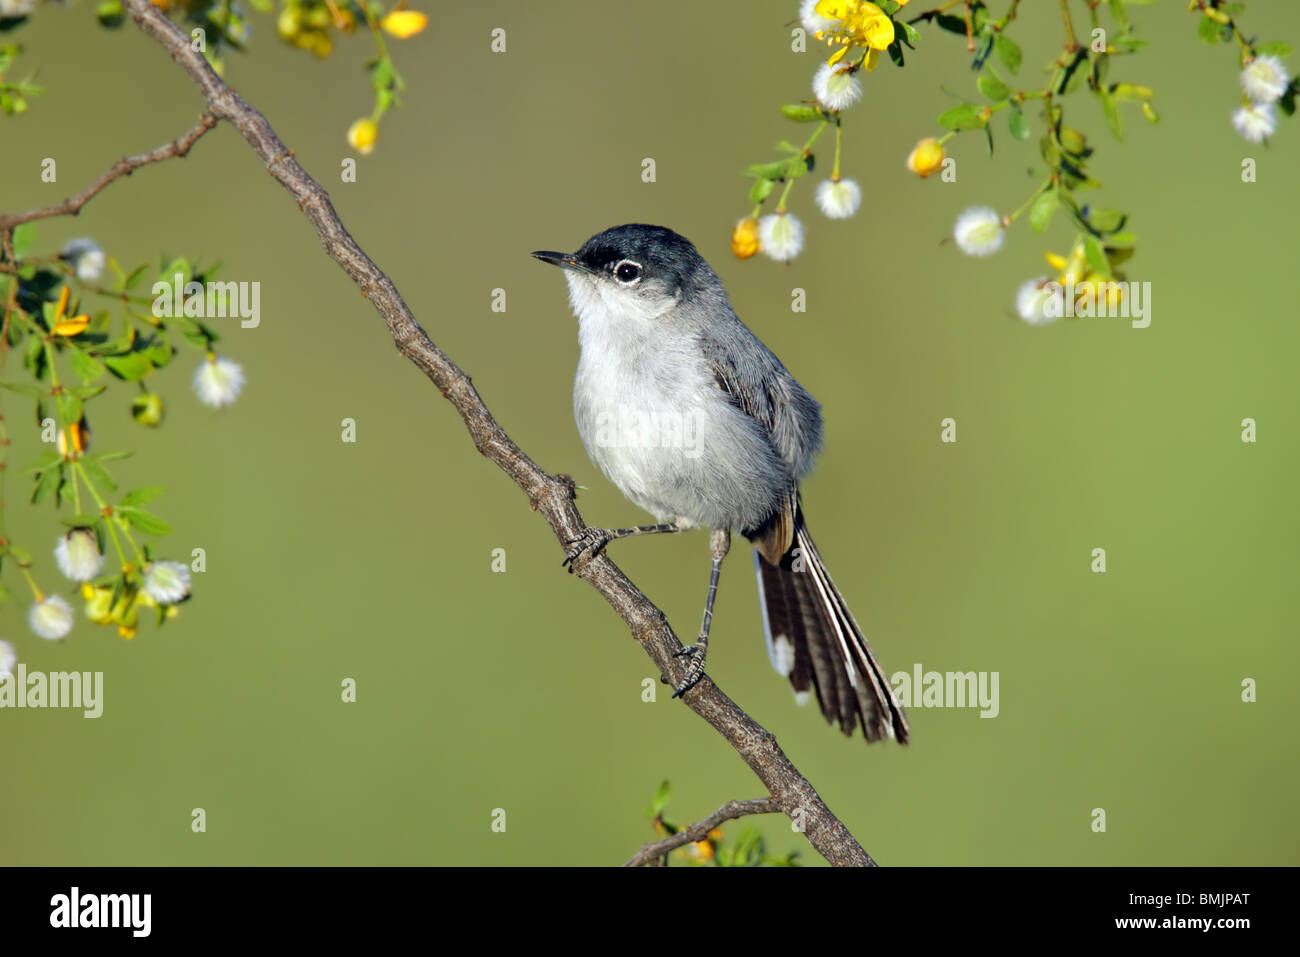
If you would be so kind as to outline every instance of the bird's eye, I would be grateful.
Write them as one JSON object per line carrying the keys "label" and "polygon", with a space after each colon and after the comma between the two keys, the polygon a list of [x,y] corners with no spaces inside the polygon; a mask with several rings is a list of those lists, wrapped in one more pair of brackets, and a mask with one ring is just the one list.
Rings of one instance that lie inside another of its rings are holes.
{"label": "bird's eye", "polygon": [[627,284],[634,282],[641,277],[642,271],[642,267],[638,264],[632,261],[624,260],[617,264],[614,271],[615,277],[621,282]]}

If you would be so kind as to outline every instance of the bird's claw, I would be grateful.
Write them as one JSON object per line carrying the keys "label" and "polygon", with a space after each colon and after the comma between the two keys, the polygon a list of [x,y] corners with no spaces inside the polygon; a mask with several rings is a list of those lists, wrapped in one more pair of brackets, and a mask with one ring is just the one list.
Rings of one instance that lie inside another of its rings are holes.
{"label": "bird's claw", "polygon": [[572,575],[574,568],[574,562],[585,552],[589,552],[589,558],[594,558],[608,543],[612,538],[608,530],[594,527],[586,527],[579,537],[570,540],[565,544],[570,546],[562,563]]}
{"label": "bird's claw", "polygon": [[674,657],[689,657],[690,661],[685,675],[674,691],[672,698],[679,698],[697,684],[704,676],[704,669],[707,647],[707,641],[702,639],[693,645],[684,647],[680,650],[674,653]]}

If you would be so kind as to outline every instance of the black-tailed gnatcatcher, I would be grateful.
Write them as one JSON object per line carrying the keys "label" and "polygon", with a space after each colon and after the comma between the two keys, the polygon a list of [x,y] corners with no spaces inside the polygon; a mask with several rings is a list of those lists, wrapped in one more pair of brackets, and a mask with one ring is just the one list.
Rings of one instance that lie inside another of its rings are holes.
{"label": "black-tailed gnatcatcher", "polygon": [[593,235],[575,254],[535,251],[533,257],[562,267],[579,325],[580,357],[575,382],[574,411],[581,438],[592,460],[626,497],[659,518],[662,524],[618,529],[587,528],[564,560],[569,565],[585,552],[594,555],[612,539],[701,527],[711,529],[712,569],[698,644],[683,650],[692,660],[675,697],[684,693],[702,677],[720,567],[734,529],[753,542],[768,653],[773,667],[790,681],[801,703],[814,690],[825,717],[851,736],[860,720],[867,741],[891,737],[904,744],[909,734],[907,719],[871,649],[821,560],[803,519],[798,484],[810,471],[823,438],[820,406],[734,313],[721,281],[688,240],[667,228],[632,223]]}

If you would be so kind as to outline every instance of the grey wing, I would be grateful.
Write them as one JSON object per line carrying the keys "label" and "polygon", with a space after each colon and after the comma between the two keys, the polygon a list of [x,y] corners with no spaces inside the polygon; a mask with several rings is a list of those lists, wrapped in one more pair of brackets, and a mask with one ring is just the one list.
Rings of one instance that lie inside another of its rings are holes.
{"label": "grey wing", "polygon": [[747,414],[765,427],[775,448],[790,469],[793,481],[797,484],[812,468],[815,457],[822,444],[822,418],[820,405],[789,372],[775,355],[737,318],[722,328],[701,337],[702,351],[712,370],[718,386]]}

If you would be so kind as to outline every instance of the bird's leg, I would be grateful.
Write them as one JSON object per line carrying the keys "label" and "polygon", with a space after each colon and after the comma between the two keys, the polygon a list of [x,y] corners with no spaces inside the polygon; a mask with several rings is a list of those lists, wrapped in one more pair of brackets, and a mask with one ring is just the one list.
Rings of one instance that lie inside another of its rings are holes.
{"label": "bird's leg", "polygon": [[570,547],[562,564],[572,573],[574,561],[584,552],[589,552],[589,558],[594,558],[611,540],[649,534],[674,533],[682,530],[674,523],[658,524],[616,529],[607,529],[592,527],[585,528],[580,536],[567,542]]}
{"label": "bird's leg", "polygon": [[689,656],[690,661],[685,675],[673,694],[674,699],[679,697],[695,685],[703,676],[713,609],[720,574],[721,564],[730,547],[730,532],[726,529],[714,529],[710,535],[710,548],[712,559],[710,579],[700,636],[695,644],[684,648],[675,655],[680,656]]}

